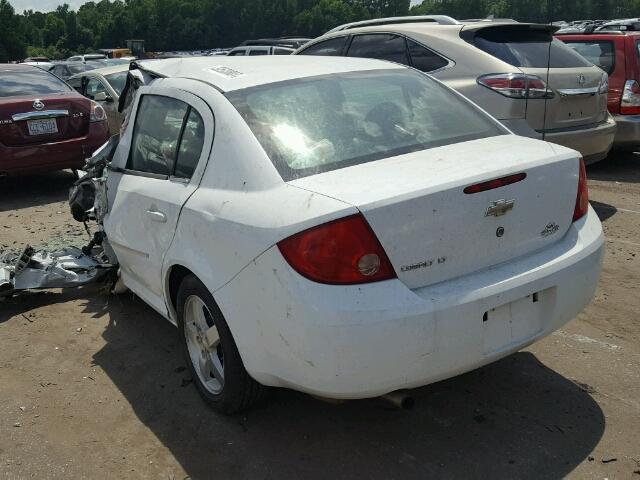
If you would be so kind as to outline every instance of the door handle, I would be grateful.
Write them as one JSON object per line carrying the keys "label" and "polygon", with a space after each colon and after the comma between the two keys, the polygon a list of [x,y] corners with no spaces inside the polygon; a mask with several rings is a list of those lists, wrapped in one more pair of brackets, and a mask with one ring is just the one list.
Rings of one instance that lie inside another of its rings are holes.
{"label": "door handle", "polygon": [[155,210],[147,210],[146,213],[153,221],[161,223],[166,223],[167,219],[166,215],[162,212]]}

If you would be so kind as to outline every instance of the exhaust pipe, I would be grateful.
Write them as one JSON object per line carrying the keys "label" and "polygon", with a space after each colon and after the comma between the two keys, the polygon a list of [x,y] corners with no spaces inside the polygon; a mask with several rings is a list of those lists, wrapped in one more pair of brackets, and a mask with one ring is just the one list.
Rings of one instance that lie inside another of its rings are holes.
{"label": "exhaust pipe", "polygon": [[387,394],[380,397],[380,398],[388,403],[394,407],[394,408],[408,410],[412,409],[415,405],[415,399],[405,391],[399,390]]}

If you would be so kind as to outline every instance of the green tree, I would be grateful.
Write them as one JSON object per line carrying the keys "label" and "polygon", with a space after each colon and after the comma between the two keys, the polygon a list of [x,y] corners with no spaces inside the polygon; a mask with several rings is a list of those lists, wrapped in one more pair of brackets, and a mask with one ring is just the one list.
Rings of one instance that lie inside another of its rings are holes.
{"label": "green tree", "polygon": [[16,15],[14,9],[7,0],[0,0],[0,62],[5,62],[22,59],[26,53],[26,47],[21,18]]}

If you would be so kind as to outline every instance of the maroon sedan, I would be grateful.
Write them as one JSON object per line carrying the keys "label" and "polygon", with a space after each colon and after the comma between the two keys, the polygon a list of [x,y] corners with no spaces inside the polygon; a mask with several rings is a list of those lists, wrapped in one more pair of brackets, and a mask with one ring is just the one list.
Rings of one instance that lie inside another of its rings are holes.
{"label": "maroon sedan", "polygon": [[84,159],[88,157],[110,137],[106,113],[100,105],[82,96],[57,77],[34,66],[0,64],[0,176],[28,174],[69,168],[78,169],[84,165]]}

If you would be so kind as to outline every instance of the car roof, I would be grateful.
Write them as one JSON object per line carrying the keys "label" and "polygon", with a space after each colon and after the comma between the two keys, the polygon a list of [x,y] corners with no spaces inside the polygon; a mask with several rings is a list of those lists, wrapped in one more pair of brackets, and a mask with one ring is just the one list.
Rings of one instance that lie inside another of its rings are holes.
{"label": "car roof", "polygon": [[359,58],[311,56],[265,56],[249,57],[243,56],[231,57],[212,57],[175,58],[134,62],[133,68],[138,67],[142,70],[161,77],[188,78],[203,81],[222,91],[226,92],[278,82],[316,76],[361,71],[397,69],[406,69],[407,67],[394,63],[378,60]]}
{"label": "car roof", "polygon": [[22,64],[0,64],[0,71],[18,71],[23,70],[21,71],[31,70],[35,68],[38,68],[38,70],[42,71],[42,69],[39,69],[37,66],[24,63],[20,63]]}

